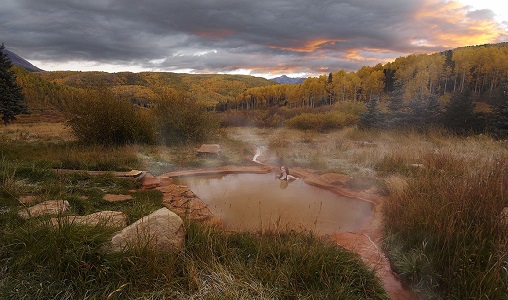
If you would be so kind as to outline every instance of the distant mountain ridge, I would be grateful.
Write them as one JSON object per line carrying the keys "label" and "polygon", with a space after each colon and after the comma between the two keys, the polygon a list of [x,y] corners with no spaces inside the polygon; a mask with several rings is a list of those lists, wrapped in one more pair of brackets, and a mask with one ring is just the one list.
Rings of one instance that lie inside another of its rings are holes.
{"label": "distant mountain ridge", "polygon": [[276,82],[280,84],[299,84],[303,82],[307,78],[294,78],[283,75],[278,77],[270,79],[271,80]]}
{"label": "distant mountain ridge", "polygon": [[31,72],[38,72],[45,71],[33,65],[29,62],[18,55],[6,49],[2,50],[10,60],[13,65],[22,67]]}

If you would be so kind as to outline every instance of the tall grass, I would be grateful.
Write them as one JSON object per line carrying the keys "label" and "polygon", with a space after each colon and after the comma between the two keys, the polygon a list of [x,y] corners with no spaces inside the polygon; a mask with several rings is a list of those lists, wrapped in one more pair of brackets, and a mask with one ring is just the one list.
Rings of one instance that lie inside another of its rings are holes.
{"label": "tall grass", "polygon": [[[240,285],[235,284],[231,288],[235,294],[240,295],[244,287],[249,286],[245,291],[249,291],[248,299],[382,299],[386,297],[378,285],[374,283],[373,273],[358,263],[358,258],[352,254],[339,249],[335,245],[324,242],[309,234],[267,232],[260,235],[245,233],[223,234],[212,228],[204,228],[195,224],[189,228],[188,249],[199,263],[201,270],[195,270],[196,281],[201,287],[200,294],[205,289],[211,291],[212,299],[220,298],[220,291],[227,290],[232,278],[237,282],[242,281]],[[216,279],[220,282],[214,282],[209,279]],[[222,276],[214,277],[219,272]]]}
{"label": "tall grass", "polygon": [[508,229],[501,219],[501,211],[508,203],[508,163],[505,157],[480,158],[473,160],[446,154],[434,154],[424,157],[425,168],[414,174],[404,192],[396,194],[384,205],[385,226],[388,236],[386,248],[391,255],[397,270],[407,280],[411,281],[417,289],[428,298],[463,299],[506,299],[508,295],[508,275],[506,267],[508,248]]}
{"label": "tall grass", "polygon": [[118,299],[127,292],[131,290],[142,290],[160,286],[167,282],[165,277],[170,270],[163,266],[167,260],[173,261],[175,254],[155,256],[145,249],[140,249],[121,255],[109,254],[101,249],[101,245],[109,239],[114,229],[98,226],[91,227],[66,224],[57,227],[29,222],[13,230],[3,233],[0,260],[9,268],[0,284],[0,297],[10,299]]}
{"label": "tall grass", "polygon": [[272,233],[259,236],[247,233],[229,234],[193,223],[187,223],[187,241],[185,251],[161,253],[148,249],[132,249],[122,253],[112,254],[104,250],[102,245],[111,236],[112,230],[98,226],[91,227],[66,224],[55,227],[29,221],[3,234],[0,238],[0,260],[5,267],[0,282],[0,297],[7,299],[231,299],[235,298],[246,299],[387,299],[386,295],[370,270],[360,263],[359,259],[353,255],[309,235]]}

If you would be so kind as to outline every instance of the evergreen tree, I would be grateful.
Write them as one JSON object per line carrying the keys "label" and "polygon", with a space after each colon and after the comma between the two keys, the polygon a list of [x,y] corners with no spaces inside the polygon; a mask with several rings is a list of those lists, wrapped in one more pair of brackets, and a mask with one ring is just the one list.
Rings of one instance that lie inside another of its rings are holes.
{"label": "evergreen tree", "polygon": [[436,126],[439,123],[441,111],[440,105],[438,99],[436,95],[430,95],[426,97],[420,94],[418,96],[410,100],[406,110],[405,115],[403,119],[404,123],[403,125],[411,127],[416,129],[423,130]]}
{"label": "evergreen tree", "polygon": [[396,82],[394,86],[392,86],[392,90],[389,94],[388,105],[387,104],[388,112],[386,118],[386,127],[390,129],[395,129],[405,125],[406,121],[406,115],[403,96],[403,92],[401,84]]}
{"label": "evergreen tree", "polygon": [[505,91],[503,104],[497,109],[496,114],[496,118],[494,126],[495,126],[494,131],[495,135],[499,138],[508,138],[508,93]]}
{"label": "evergreen tree", "polygon": [[24,101],[24,95],[21,88],[17,83],[15,74],[11,67],[12,67],[12,63],[4,52],[4,46],[3,43],[0,47],[0,114],[5,125],[7,125],[13,120],[15,120],[15,116],[19,114],[25,114],[29,113]]}
{"label": "evergreen tree", "polygon": [[367,104],[367,111],[363,114],[361,116],[358,124],[359,128],[363,129],[380,128],[382,124],[382,118],[383,120],[382,113],[379,111],[378,106],[378,99],[376,98],[372,98]]}
{"label": "evergreen tree", "polygon": [[479,131],[479,120],[478,116],[474,111],[474,105],[473,98],[470,92],[466,91],[467,92],[459,93],[453,95],[447,108],[443,115],[443,123],[445,127],[454,132],[463,134],[472,132]]}
{"label": "evergreen tree", "polygon": [[427,126],[435,126],[441,123],[441,105],[437,96],[438,95],[429,95],[429,96],[426,102],[425,113],[425,120]]}
{"label": "evergreen tree", "polygon": [[396,83],[395,76],[396,70],[395,70],[388,68],[383,70],[384,76],[384,80],[383,78],[384,84],[384,92],[387,93],[393,92],[395,87],[395,81]]}
{"label": "evergreen tree", "polygon": [[423,95],[419,94],[418,95],[410,99],[408,103],[407,107],[405,111],[405,115],[403,119],[405,122],[404,126],[413,128],[414,129],[423,129],[425,126],[426,116],[425,112],[426,104],[426,99],[424,99]]}

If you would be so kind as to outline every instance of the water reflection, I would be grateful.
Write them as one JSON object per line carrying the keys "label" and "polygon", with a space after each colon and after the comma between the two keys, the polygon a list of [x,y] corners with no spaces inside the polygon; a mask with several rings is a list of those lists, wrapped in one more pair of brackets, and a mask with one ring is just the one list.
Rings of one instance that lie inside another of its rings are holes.
{"label": "water reflection", "polygon": [[193,192],[205,202],[213,213],[223,219],[227,229],[236,230],[287,230],[312,231],[321,234],[327,234],[344,231],[357,231],[372,215],[372,204],[364,201],[338,196],[329,191],[308,185],[302,180],[290,182],[275,178],[273,174],[232,174],[221,176],[196,176],[176,179],[176,183],[189,186]]}

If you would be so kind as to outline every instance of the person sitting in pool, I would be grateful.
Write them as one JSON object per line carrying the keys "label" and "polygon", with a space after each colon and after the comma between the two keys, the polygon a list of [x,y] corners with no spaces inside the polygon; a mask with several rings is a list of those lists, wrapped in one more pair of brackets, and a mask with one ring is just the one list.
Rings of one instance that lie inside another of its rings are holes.
{"label": "person sitting in pool", "polygon": [[289,174],[289,171],[287,167],[283,166],[281,166],[280,169],[280,174],[278,178],[282,180],[294,180],[299,179]]}

